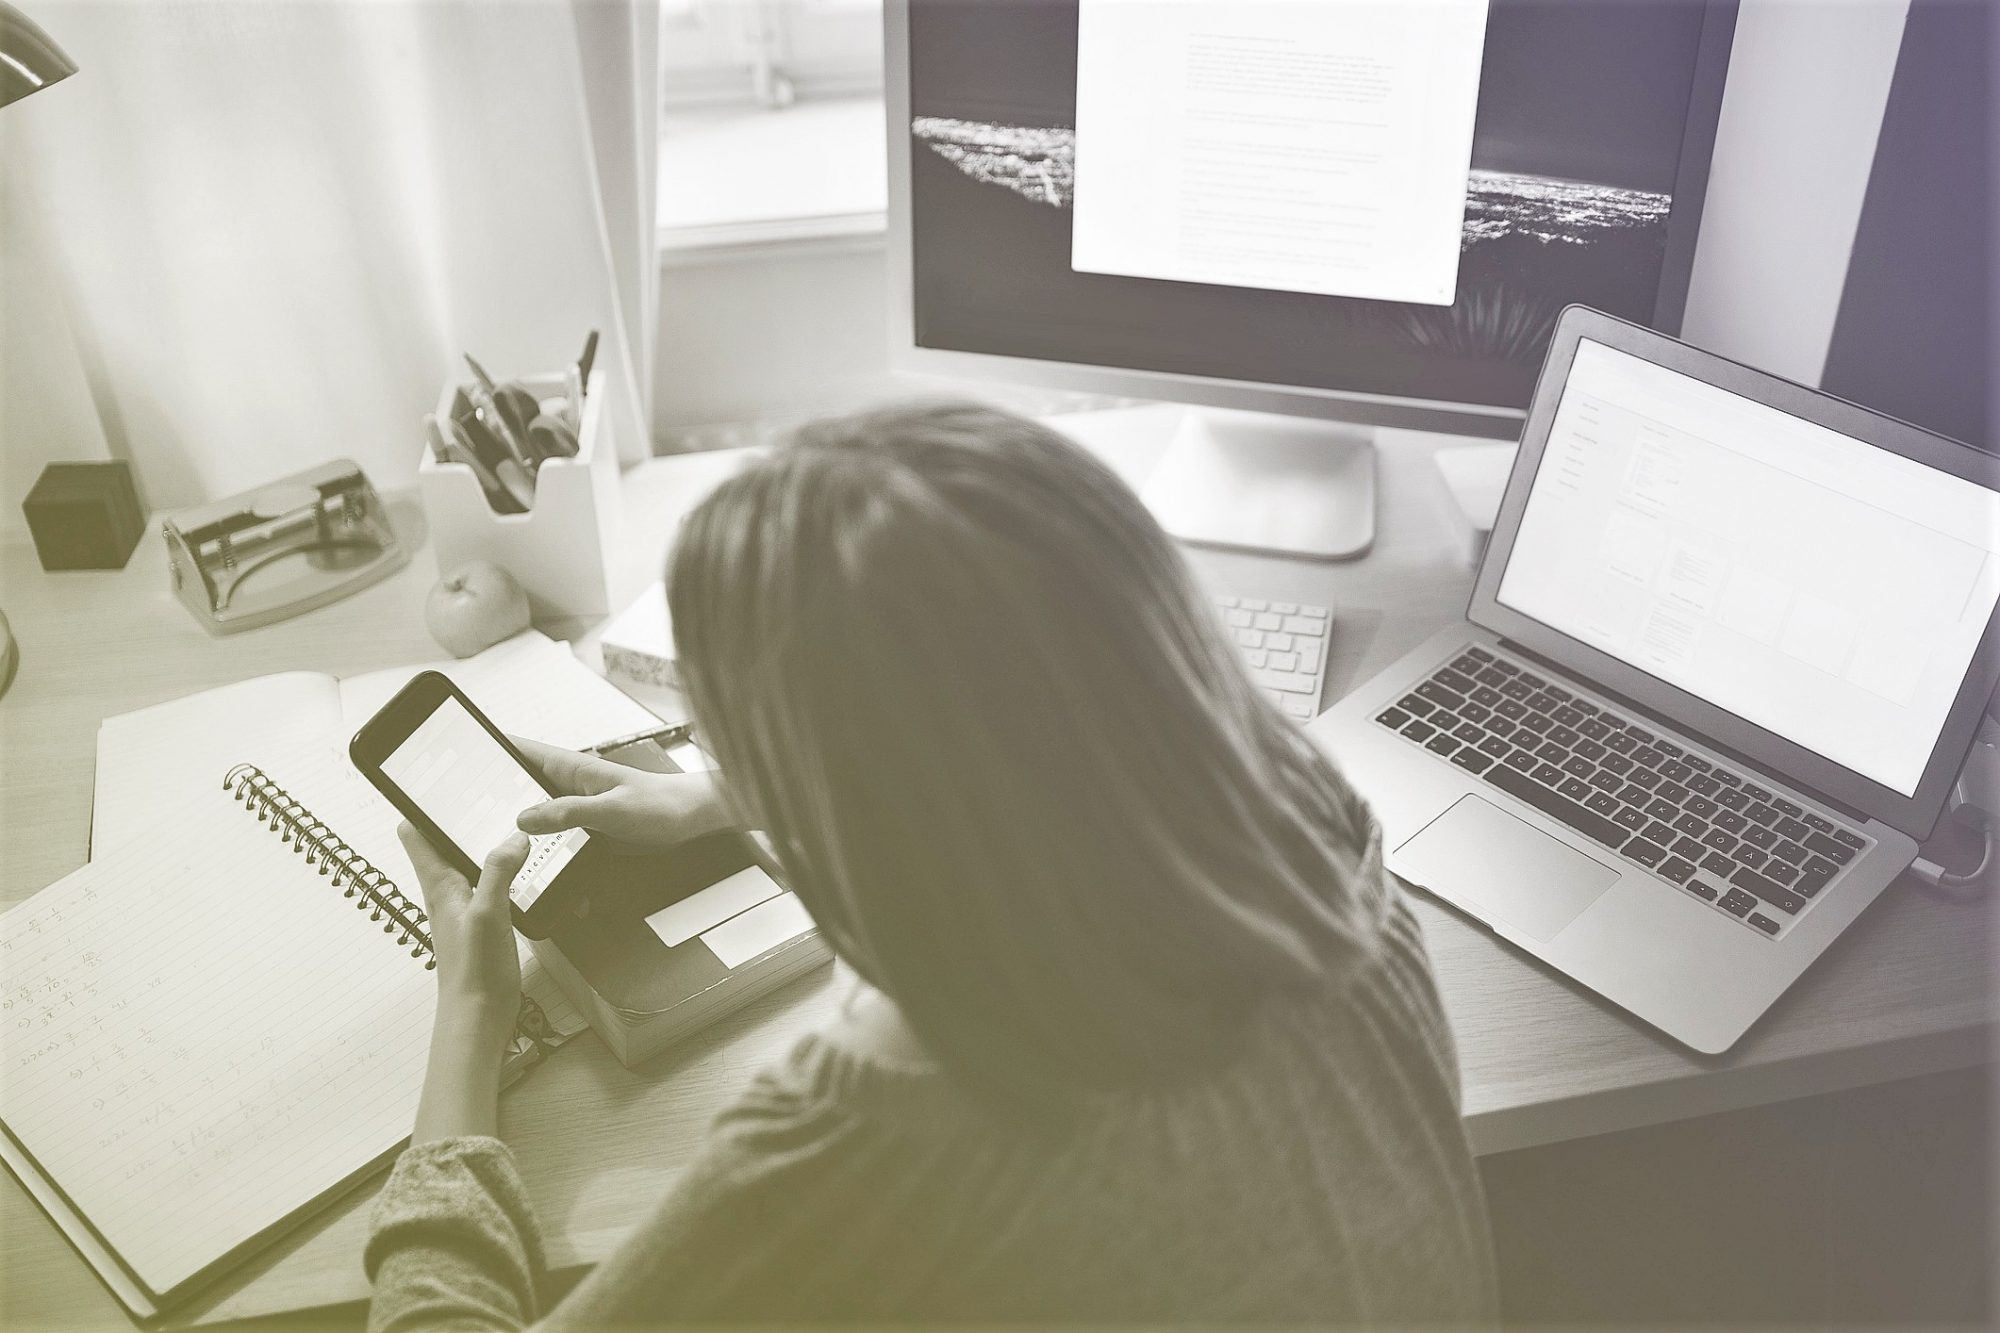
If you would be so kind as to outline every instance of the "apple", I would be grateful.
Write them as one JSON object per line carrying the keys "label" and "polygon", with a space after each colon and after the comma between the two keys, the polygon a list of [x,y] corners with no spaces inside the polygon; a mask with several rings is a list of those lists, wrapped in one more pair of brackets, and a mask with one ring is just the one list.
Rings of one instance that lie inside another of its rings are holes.
{"label": "apple", "polygon": [[489,561],[475,560],[457,567],[441,578],[428,595],[425,610],[426,627],[440,646],[459,658],[471,656],[528,628],[530,621],[529,601],[519,584],[506,570]]}

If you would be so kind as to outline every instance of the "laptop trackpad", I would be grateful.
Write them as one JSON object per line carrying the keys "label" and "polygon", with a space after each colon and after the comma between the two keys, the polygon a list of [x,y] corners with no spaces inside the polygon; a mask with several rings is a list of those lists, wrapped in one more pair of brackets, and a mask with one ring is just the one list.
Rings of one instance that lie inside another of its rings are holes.
{"label": "laptop trackpad", "polygon": [[1505,925],[1538,941],[1550,940],[1617,880],[1620,872],[1574,849],[1477,796],[1468,794],[1398,848],[1396,871],[1409,881],[1436,891],[1482,918]]}

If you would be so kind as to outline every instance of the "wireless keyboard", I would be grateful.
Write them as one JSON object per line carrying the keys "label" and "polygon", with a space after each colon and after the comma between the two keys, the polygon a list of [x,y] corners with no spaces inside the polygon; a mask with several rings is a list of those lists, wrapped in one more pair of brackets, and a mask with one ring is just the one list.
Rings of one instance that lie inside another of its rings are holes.
{"label": "wireless keyboard", "polygon": [[1287,717],[1307,722],[1317,714],[1326,668],[1331,615],[1328,607],[1221,595],[1215,599],[1231,638],[1244,658],[1253,679],[1269,694]]}

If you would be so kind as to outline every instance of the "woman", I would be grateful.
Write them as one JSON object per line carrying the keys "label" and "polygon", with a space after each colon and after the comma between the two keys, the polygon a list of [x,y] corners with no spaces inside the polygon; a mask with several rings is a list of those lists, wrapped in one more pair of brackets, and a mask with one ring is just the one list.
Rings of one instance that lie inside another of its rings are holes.
{"label": "woman", "polygon": [[[652,1218],[547,1317],[574,1325],[673,1319],[1173,1320],[1437,1323],[1491,1315],[1491,1250],[1476,1176],[1458,1116],[1455,1060],[1415,923],[1384,875],[1373,821],[1336,772],[1249,682],[1172,544],[1113,474],[1046,427],[976,405],[903,406],[816,425],[724,485],[687,520],[672,561],[669,596],[687,695],[727,790],[535,749],[564,797],[521,816],[530,833],[581,825],[612,837],[663,844],[732,822],[763,829],[824,935],[866,984],[840,1021],[754,1080]],[[534,1320],[539,1246],[534,1213],[495,1130],[495,1071],[519,987],[505,893],[525,846],[514,838],[470,887],[406,832],[436,924],[440,985],[438,1027],[416,1133],[378,1202],[368,1256],[376,1327],[510,1326]]]}

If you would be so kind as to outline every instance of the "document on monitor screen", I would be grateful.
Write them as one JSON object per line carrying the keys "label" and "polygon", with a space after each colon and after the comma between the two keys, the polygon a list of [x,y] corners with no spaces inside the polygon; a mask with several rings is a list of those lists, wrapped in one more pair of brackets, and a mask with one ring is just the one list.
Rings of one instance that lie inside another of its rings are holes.
{"label": "document on monitor screen", "polygon": [[1080,0],[1072,267],[1076,271],[1440,305],[1454,302],[1488,0]]}
{"label": "document on monitor screen", "polygon": [[1498,590],[1498,601],[1906,796],[1913,795],[2000,594],[2000,495],[1984,487],[1587,339],[1578,347]]}

